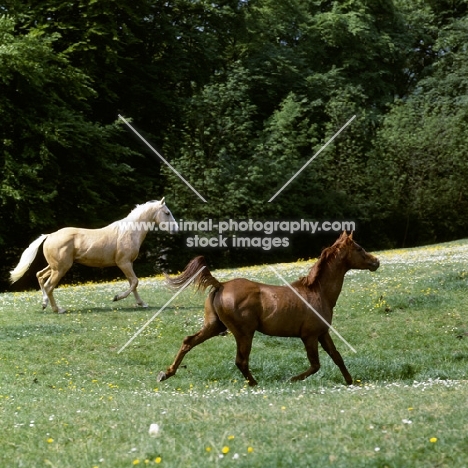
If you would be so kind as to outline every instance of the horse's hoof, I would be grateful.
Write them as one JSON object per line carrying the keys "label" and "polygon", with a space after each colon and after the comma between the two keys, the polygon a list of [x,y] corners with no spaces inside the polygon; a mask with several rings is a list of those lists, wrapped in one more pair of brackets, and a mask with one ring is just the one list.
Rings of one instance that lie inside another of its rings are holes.
{"label": "horse's hoof", "polygon": [[159,382],[163,381],[167,379],[167,376],[165,372],[161,371],[158,375],[157,380]]}
{"label": "horse's hoof", "polygon": [[59,308],[57,311],[58,314],[64,314],[66,311],[66,309]]}
{"label": "horse's hoof", "polygon": [[143,302],[141,303],[137,303],[137,305],[138,307],[147,308],[149,307],[148,304],[147,304]]}
{"label": "horse's hoof", "polygon": [[118,295],[115,295],[113,299],[114,303],[115,302],[119,300]]}

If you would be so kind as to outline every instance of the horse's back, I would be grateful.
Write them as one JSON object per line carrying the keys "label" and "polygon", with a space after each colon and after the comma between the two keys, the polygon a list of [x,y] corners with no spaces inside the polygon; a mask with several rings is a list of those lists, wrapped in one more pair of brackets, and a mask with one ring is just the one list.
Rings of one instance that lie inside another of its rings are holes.
{"label": "horse's back", "polygon": [[300,336],[305,324],[316,322],[312,312],[290,287],[264,284],[245,279],[239,278],[225,282],[215,295],[213,305],[221,320],[229,326],[229,322],[250,323],[257,330],[265,334],[275,336]]}
{"label": "horse's back", "polygon": [[222,283],[221,287],[216,289],[214,297],[214,303],[217,309],[221,308],[227,310],[231,310],[238,309],[248,301],[254,301],[258,296],[259,292],[258,283],[242,278],[238,278]]}
{"label": "horse's back", "polygon": [[48,235],[44,243],[44,250],[52,250],[62,248],[68,244],[73,243],[75,235],[78,228],[70,227],[66,227],[52,233]]}
{"label": "horse's back", "polygon": [[44,243],[44,254],[49,262],[60,261],[75,262],[90,266],[103,267],[115,265],[116,235],[105,228],[97,229],[90,229],[70,227],[65,227],[49,235]]}
{"label": "horse's back", "polygon": [[96,239],[102,239],[103,237],[100,229],[90,229],[71,227],[65,227],[53,233],[49,234],[44,244],[44,248],[49,250],[52,249],[62,249],[68,245],[72,246],[79,249],[81,245],[91,242],[95,243]]}

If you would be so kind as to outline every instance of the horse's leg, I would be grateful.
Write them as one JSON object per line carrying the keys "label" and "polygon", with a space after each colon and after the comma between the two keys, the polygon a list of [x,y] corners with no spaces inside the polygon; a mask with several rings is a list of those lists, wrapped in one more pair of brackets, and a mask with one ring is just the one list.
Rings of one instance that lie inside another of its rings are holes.
{"label": "horse's leg", "polygon": [[124,274],[129,282],[129,289],[115,296],[113,300],[118,301],[127,297],[131,293],[133,293],[138,305],[142,307],[148,307],[148,305],[142,300],[137,291],[138,279],[133,270],[132,262],[127,262],[123,263],[118,263],[117,265],[121,270]]}
{"label": "horse's leg", "polygon": [[58,270],[51,268],[50,274],[48,280],[44,284],[44,290],[50,302],[51,308],[52,306],[53,311],[60,314],[66,312],[66,310],[58,306],[55,300],[53,295],[53,291],[58,284],[60,280],[70,268],[72,264],[64,266],[65,265],[60,265],[60,270]]}
{"label": "horse's leg", "polygon": [[175,374],[184,357],[191,349],[209,339],[220,334],[222,332],[226,330],[226,326],[217,318],[213,320],[205,323],[202,329],[194,335],[188,336],[184,339],[181,347],[175,358],[173,364],[169,366],[165,372],[161,371],[158,376],[157,381],[159,382],[167,379]]}
{"label": "horse's leg", "polygon": [[258,327],[253,311],[250,311],[245,314],[244,319],[240,319],[238,312],[229,308],[228,310],[224,310],[224,314],[221,317],[228,328],[235,338],[237,346],[237,351],[235,363],[238,368],[248,382],[249,386],[253,386],[257,385],[257,382],[251,373],[249,367],[249,358],[252,346],[252,343],[255,332]]}
{"label": "horse's leg", "polygon": [[251,350],[254,333],[244,334],[236,334],[236,331],[230,330],[234,335],[236,339],[237,346],[236,365],[248,382],[249,386],[253,386],[257,385],[257,381],[255,379],[252,375],[249,368],[249,358]]}
{"label": "horse's leg", "polygon": [[136,288],[135,289],[133,292],[135,298],[137,303],[140,307],[148,307],[148,304],[143,301],[139,295]]}
{"label": "horse's leg", "polygon": [[48,264],[47,267],[40,271],[36,273],[36,276],[38,280],[42,294],[42,309],[46,308],[49,302],[49,299],[45,290],[44,285],[45,281],[50,275],[51,268]]}
{"label": "horse's leg", "polygon": [[327,333],[319,337],[319,341],[323,348],[329,355],[332,359],[334,363],[338,366],[347,384],[351,385],[353,382],[352,378],[346,367],[343,359],[341,355],[336,348],[332,339],[328,331]]}
{"label": "horse's leg", "polygon": [[291,382],[302,380],[317,372],[320,368],[319,356],[318,351],[318,341],[316,336],[302,337],[303,344],[304,343],[308,358],[311,365],[306,371],[291,378]]}

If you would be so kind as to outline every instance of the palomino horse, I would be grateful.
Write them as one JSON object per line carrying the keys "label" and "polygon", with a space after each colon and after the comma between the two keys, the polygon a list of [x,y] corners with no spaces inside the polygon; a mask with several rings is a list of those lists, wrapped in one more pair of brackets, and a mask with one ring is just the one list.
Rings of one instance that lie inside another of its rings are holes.
{"label": "palomino horse", "polygon": [[118,266],[129,281],[130,287],[125,291],[115,296],[114,301],[121,300],[133,292],[139,306],[147,307],[140,297],[137,291],[138,280],[133,269],[133,263],[138,255],[140,247],[148,232],[157,225],[162,230],[178,231],[178,226],[167,206],[163,197],[161,201],[151,201],[138,206],[125,218],[100,229],[64,228],[53,233],[40,236],[23,252],[19,264],[10,274],[10,279],[12,283],[21,278],[29,268],[36,255],[40,245],[44,243],[43,250],[48,266],[36,274],[43,296],[42,305],[43,309],[47,307],[49,301],[54,312],[63,313],[64,309],[58,307],[53,296],[53,291],[60,280],[71,267],[74,262],[93,267],[103,267]]}
{"label": "palomino horse", "polygon": [[[302,380],[318,371],[320,367],[318,349],[319,342],[341,371],[347,384],[352,384],[352,378],[335,346],[329,333],[334,307],[342,288],[345,274],[349,269],[366,269],[374,271],[379,267],[379,260],[368,253],[352,240],[352,236],[344,232],[331,247],[324,250],[319,259],[312,267],[308,275],[292,283],[291,287],[267,285],[240,278],[222,283],[213,277],[206,266],[204,258],[200,256],[193,259],[178,277],[168,279],[168,283],[174,287],[179,288],[199,271],[194,283],[203,290],[211,285],[212,289],[205,302],[204,324],[201,330],[194,335],[186,337],[172,365],[158,375],[158,381],[164,380],[174,375],[184,357],[192,348],[213,337],[229,329],[234,335],[237,345],[236,365],[252,387],[257,384],[249,369],[249,356],[255,330],[270,336],[299,337],[304,343],[310,364],[308,370],[290,379],[293,381]],[[316,311],[321,314],[323,321],[316,315]],[[295,290],[304,300],[298,297]],[[309,308],[306,302],[314,308]]]}

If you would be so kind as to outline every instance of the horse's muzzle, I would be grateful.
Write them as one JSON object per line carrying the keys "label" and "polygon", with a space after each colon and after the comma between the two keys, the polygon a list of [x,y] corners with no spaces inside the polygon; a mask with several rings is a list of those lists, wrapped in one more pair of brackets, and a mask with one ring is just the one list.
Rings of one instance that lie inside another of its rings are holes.
{"label": "horse's muzzle", "polygon": [[374,271],[375,271],[379,268],[380,264],[380,261],[376,258],[370,262],[369,270],[373,272]]}
{"label": "horse's muzzle", "polygon": [[172,222],[170,228],[170,234],[175,234],[179,232],[179,226],[177,222]]}

